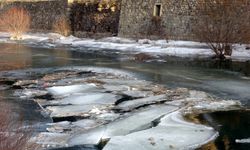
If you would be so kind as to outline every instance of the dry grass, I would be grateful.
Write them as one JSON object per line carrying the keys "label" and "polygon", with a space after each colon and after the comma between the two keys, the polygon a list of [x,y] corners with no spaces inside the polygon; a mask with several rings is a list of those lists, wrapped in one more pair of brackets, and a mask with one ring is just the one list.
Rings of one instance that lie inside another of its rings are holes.
{"label": "dry grass", "polygon": [[1,30],[7,32],[11,33],[11,38],[17,40],[22,39],[22,35],[29,30],[30,24],[30,16],[28,12],[22,8],[12,7],[14,8],[10,8],[3,13],[0,17],[0,26]]}
{"label": "dry grass", "polygon": [[64,36],[69,36],[71,31],[69,22],[68,21],[66,17],[59,17],[61,18],[57,19],[53,25],[53,28],[54,32],[58,33]]}
{"label": "dry grass", "polygon": [[17,121],[12,115],[14,113],[12,113],[9,105],[0,103],[0,150],[33,150],[37,149],[35,145],[28,142],[30,138],[32,133],[31,130],[26,128],[24,129],[21,121]]}

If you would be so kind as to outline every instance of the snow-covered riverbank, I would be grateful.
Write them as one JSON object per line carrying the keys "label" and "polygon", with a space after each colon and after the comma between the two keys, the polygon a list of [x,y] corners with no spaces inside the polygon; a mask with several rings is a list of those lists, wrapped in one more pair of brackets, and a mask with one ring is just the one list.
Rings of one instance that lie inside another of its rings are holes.
{"label": "snow-covered riverbank", "polygon": [[[125,52],[130,53],[128,52],[135,53],[147,53],[153,55],[163,55],[183,57],[210,57],[214,55],[214,52],[210,49],[209,49],[205,43],[202,43],[190,41],[156,40],[141,39],[139,40],[128,39],[117,37],[109,37],[100,39],[96,39],[78,38],[73,36],[65,37],[58,34],[52,33],[45,34],[43,33],[32,33],[23,35],[23,40],[17,42],[21,42],[25,44],[32,44],[50,48],[61,46],[66,46],[74,49],[79,51],[94,50],[113,50]],[[241,61],[250,60],[250,54],[249,45],[245,45],[235,44],[233,52],[231,59]],[[0,42],[5,43],[15,43],[18,41],[13,41],[9,40],[10,35],[7,33],[0,33]]]}

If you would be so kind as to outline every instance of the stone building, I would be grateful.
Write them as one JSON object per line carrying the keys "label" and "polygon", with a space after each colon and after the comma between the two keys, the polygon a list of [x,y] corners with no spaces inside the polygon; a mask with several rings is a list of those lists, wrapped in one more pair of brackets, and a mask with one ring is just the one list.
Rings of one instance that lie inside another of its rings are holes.
{"label": "stone building", "polygon": [[[119,36],[126,37],[143,37],[155,35],[158,36],[163,36],[170,39],[196,40],[193,32],[193,28],[197,21],[197,10],[201,9],[198,7],[199,3],[203,3],[207,0],[122,0],[121,6],[121,10],[119,28]],[[248,12],[250,12],[250,0],[231,0],[231,2],[234,1],[241,3],[248,8]],[[227,2],[230,3],[230,1]]]}
{"label": "stone building", "polygon": [[[195,2],[193,6],[192,5],[191,0],[123,0],[121,6],[121,10],[119,30],[119,36],[126,37],[138,37],[145,36],[148,34],[153,35],[153,32],[158,30],[158,34],[164,32],[163,36],[167,36],[168,38],[177,39],[186,39],[192,37],[191,27],[193,22],[192,18],[193,12],[195,8]],[[157,24],[158,21],[158,26]]]}

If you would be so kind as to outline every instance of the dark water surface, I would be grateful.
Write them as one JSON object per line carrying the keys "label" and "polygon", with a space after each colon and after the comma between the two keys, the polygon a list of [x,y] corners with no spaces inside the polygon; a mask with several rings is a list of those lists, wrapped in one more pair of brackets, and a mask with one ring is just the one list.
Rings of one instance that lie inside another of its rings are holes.
{"label": "dark water surface", "polygon": [[[137,62],[126,58],[132,56],[129,54],[123,54],[113,51],[86,51],[80,53],[72,50],[56,49],[35,48],[14,44],[0,44],[0,71],[33,68],[64,67],[69,66],[93,66],[115,68],[125,70],[136,74],[137,77],[143,79],[163,84],[170,88],[181,87],[185,87],[193,89],[205,91],[213,95],[221,98],[241,100],[244,105],[248,108],[250,108],[250,62],[220,62],[213,60],[189,59],[170,57],[161,57],[167,62],[159,62],[155,61],[147,62]],[[206,114],[209,118],[219,124],[220,137],[218,138],[216,143],[219,149],[226,149],[221,143],[226,136],[232,144],[230,149],[250,149],[249,144],[237,144],[232,142],[237,138],[250,137],[250,133],[249,122],[250,118],[249,112],[230,112],[224,113]],[[0,93],[1,103],[11,103],[16,113],[21,114],[27,119],[36,123],[50,122],[51,120],[47,117],[40,114],[36,105],[31,101],[20,101],[19,99],[11,97],[13,91],[8,91],[2,90]],[[238,122],[230,120],[239,120]]]}
{"label": "dark water surface", "polygon": [[205,114],[199,115],[201,116],[197,117],[205,123],[219,131],[220,135],[212,144],[216,146],[218,150],[249,150],[250,148],[250,143],[236,143],[237,138],[238,139],[248,139],[250,136],[250,111],[232,111],[228,112],[220,112]]}

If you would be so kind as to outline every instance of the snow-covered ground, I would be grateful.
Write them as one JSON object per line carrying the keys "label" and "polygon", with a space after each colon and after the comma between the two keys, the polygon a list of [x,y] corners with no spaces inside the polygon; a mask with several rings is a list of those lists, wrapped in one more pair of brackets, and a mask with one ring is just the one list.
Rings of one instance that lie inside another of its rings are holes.
{"label": "snow-covered ground", "polygon": [[[204,43],[195,42],[191,41],[155,40],[142,39],[138,40],[130,39],[118,37],[109,37],[95,40],[97,39],[78,38],[73,36],[65,37],[58,34],[52,33],[30,33],[24,35],[22,42],[26,44],[35,44],[35,45],[39,44],[46,47],[67,46],[75,49],[80,51],[88,49],[89,50],[115,50],[129,52],[144,53],[148,53],[152,55],[163,55],[183,57],[209,57],[214,55],[214,52]],[[237,60],[250,60],[250,50],[247,50],[247,46],[249,47],[249,45],[244,45],[236,44],[233,51],[232,59]],[[0,33],[0,42],[12,43],[16,41],[9,40],[10,35],[7,33]]]}

